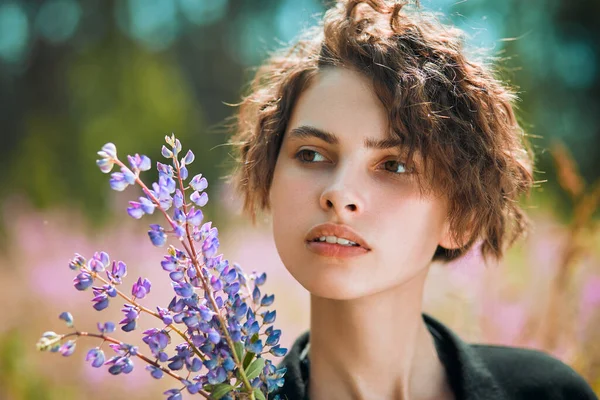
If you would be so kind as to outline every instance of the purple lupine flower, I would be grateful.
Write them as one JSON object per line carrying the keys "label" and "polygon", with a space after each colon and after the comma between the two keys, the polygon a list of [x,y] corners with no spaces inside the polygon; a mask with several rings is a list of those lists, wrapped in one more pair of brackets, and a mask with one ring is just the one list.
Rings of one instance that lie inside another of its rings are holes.
{"label": "purple lupine flower", "polygon": [[164,145],[163,145],[161,149],[161,153],[163,157],[168,158],[172,158],[173,156],[173,152],[170,150]]}
{"label": "purple lupine flower", "polygon": [[75,253],[75,255],[73,259],[69,262],[69,268],[72,270],[78,270],[85,266],[87,261],[84,257],[77,253]]}
{"label": "purple lupine flower", "polygon": [[204,305],[200,305],[196,308],[198,308],[202,320],[207,322],[211,321],[213,317],[216,313]]}
{"label": "purple lupine flower", "polygon": [[161,352],[167,347],[171,340],[171,339],[167,332],[163,330],[159,330],[155,328],[153,328],[143,332],[145,336],[141,339],[148,345],[153,355],[158,358]]}
{"label": "purple lupine flower", "polygon": [[190,197],[190,200],[200,207],[202,207],[206,205],[208,201],[208,196],[206,192],[201,193],[197,191],[194,191]]}
{"label": "purple lupine flower", "polygon": [[253,301],[255,304],[259,304],[261,293],[259,288],[257,287],[259,286],[255,286],[253,291],[252,293],[252,297]]}
{"label": "purple lupine flower", "polygon": [[102,286],[102,287],[106,294],[110,297],[116,297],[118,293],[116,289],[113,285],[107,284],[106,284]]}
{"label": "purple lupine flower", "polygon": [[277,389],[278,388],[283,387],[284,383],[284,380],[283,375],[282,377],[272,378],[266,378],[267,384],[267,389],[269,393]]}
{"label": "purple lupine flower", "polygon": [[222,281],[218,278],[216,276],[212,276],[210,279],[210,283],[212,287],[215,291],[218,291],[222,289],[223,285]]}
{"label": "purple lupine flower", "polygon": [[64,356],[66,357],[72,355],[75,350],[76,346],[76,344],[75,340],[69,340],[66,342],[61,346],[60,347],[58,351]]}
{"label": "purple lupine flower", "polygon": [[104,158],[110,158],[114,159],[117,158],[117,151],[116,146],[112,143],[108,142],[110,143],[107,143],[102,147],[100,152],[97,154]]}
{"label": "purple lupine flower", "polygon": [[128,374],[133,370],[134,366],[133,361],[131,361],[130,357],[120,357],[116,356],[107,361],[104,365],[108,365],[112,364],[108,371],[113,375],[117,375],[121,373]]}
{"label": "purple lupine flower", "polygon": [[129,185],[123,173],[119,172],[115,172],[111,174],[111,178],[109,181],[109,183],[112,189],[116,191],[124,191],[127,187]]}
{"label": "purple lupine flower", "polygon": [[210,358],[205,360],[203,363],[208,370],[212,371],[217,368],[218,364],[217,356],[213,358]]}
{"label": "purple lupine flower", "polygon": [[111,143],[107,143],[102,147],[101,151],[96,153],[102,158],[100,160],[96,160],[96,163],[100,169],[104,173],[109,173],[112,169],[114,165],[114,161],[117,155],[115,145]]}
{"label": "purple lupine flower", "polygon": [[125,314],[125,318],[120,321],[119,324],[125,324],[121,328],[124,332],[129,332],[135,329],[137,324],[137,319],[139,315],[138,309],[134,306],[129,304],[125,304],[123,309],[121,311]]}
{"label": "purple lupine flower", "polygon": [[127,343],[112,343],[108,345],[120,356],[130,356],[128,355],[134,356],[137,354],[138,348],[137,346],[127,344]]}
{"label": "purple lupine flower", "polygon": [[168,361],[172,361],[168,364],[168,368],[172,370],[180,370],[183,368],[184,364],[184,359],[185,357],[183,353],[178,350],[178,353],[172,357],[168,359]]}
{"label": "purple lupine flower", "polygon": [[183,206],[184,202],[184,198],[182,193],[180,189],[176,189],[175,194],[173,197],[173,204],[175,208],[179,209]]}
{"label": "purple lupine flower", "polygon": [[186,217],[184,212],[180,209],[179,208],[175,210],[173,216],[173,220],[179,224],[181,224],[185,222],[186,221]]}
{"label": "purple lupine flower", "polygon": [[73,318],[70,312],[63,312],[59,315],[59,319],[64,320],[66,323],[67,327],[71,328],[72,326],[73,328]]}
{"label": "purple lupine flower", "polygon": [[95,272],[103,272],[110,262],[109,256],[106,252],[102,251],[100,252],[95,252],[93,256],[89,261],[88,265],[91,270]]}
{"label": "purple lupine flower", "polygon": [[151,161],[148,157],[144,155],[140,155],[136,153],[134,156],[129,155],[127,156],[131,169],[135,170],[146,171],[150,169],[151,167]]}
{"label": "purple lupine flower", "polygon": [[269,306],[274,302],[274,298],[275,298],[274,294],[273,294],[269,296],[265,295],[263,297],[261,300],[260,305],[268,307]]}
{"label": "purple lupine flower", "polygon": [[199,327],[200,322],[200,318],[197,312],[193,312],[189,311],[187,316],[182,317],[182,321],[188,328],[193,329],[198,329]]}
{"label": "purple lupine flower", "polygon": [[168,309],[162,308],[157,306],[157,310],[162,320],[165,325],[169,325],[173,323],[173,318],[170,313]]}
{"label": "purple lupine flower", "polygon": [[200,226],[202,223],[204,216],[202,210],[199,209],[197,210],[192,206],[189,211],[187,217],[187,222],[196,227]]}
{"label": "purple lupine flower", "polygon": [[202,174],[197,174],[199,175],[194,176],[190,182],[189,184],[193,189],[194,191],[201,192],[205,190],[208,186],[208,181],[203,176],[202,178]]}
{"label": "purple lupine flower", "polygon": [[151,283],[147,278],[141,279],[143,278],[139,277],[137,282],[133,285],[132,290],[132,295],[137,298],[140,299],[144,298],[150,291],[151,287]]}
{"label": "purple lupine flower", "polygon": [[267,276],[266,273],[262,273],[260,276],[255,279],[255,285],[259,286],[264,284],[266,280]]}
{"label": "purple lupine flower", "polygon": [[258,322],[252,318],[248,318],[246,322],[245,321],[244,326],[246,329],[248,336],[252,336],[257,333],[259,332],[260,326]]}
{"label": "purple lupine flower", "polygon": [[223,364],[222,364],[226,371],[232,371],[234,370],[236,366],[235,362],[232,358],[228,356],[223,362]]}
{"label": "purple lupine flower", "polygon": [[280,345],[276,345],[269,350],[269,353],[277,357],[282,357],[287,353],[287,349],[285,348],[281,348]]}
{"label": "purple lupine flower", "polygon": [[234,282],[231,284],[227,284],[224,289],[225,292],[231,296],[239,292],[240,288],[240,283],[238,282]]}
{"label": "purple lupine flower", "polygon": [[227,268],[223,269],[222,274],[221,276],[226,283],[232,283],[238,275],[235,269],[236,268],[232,268],[226,267]]}
{"label": "purple lupine flower", "polygon": [[181,160],[181,164],[185,166],[190,164],[194,161],[195,157],[194,153],[190,150],[188,150],[185,157]]}
{"label": "purple lupine flower", "polygon": [[182,180],[186,180],[188,177],[188,170],[185,166],[181,166],[179,172],[179,176],[181,179]]}
{"label": "purple lupine flower", "polygon": [[185,282],[185,274],[183,270],[179,269],[170,273],[169,276],[172,281],[182,283],[184,280]]}
{"label": "purple lupine flower", "polygon": [[171,272],[176,270],[178,266],[176,257],[169,255],[163,257],[165,258],[161,261],[161,265],[164,271]]}
{"label": "purple lupine flower", "polygon": [[81,272],[73,279],[74,287],[78,290],[82,291],[88,289],[93,283],[93,279],[91,275],[89,273],[85,272]]}
{"label": "purple lupine flower", "polygon": [[159,173],[159,177],[164,175],[166,177],[172,177],[174,173],[174,170],[172,166],[157,162],[157,169]]}
{"label": "purple lupine flower", "polygon": [[181,151],[182,147],[181,143],[179,139],[175,139],[173,147],[173,151],[174,155],[178,155]]}
{"label": "purple lupine flower", "polygon": [[126,182],[130,185],[134,185],[136,182],[136,176],[129,168],[125,167],[121,167],[121,171]]}
{"label": "purple lupine flower", "polygon": [[171,177],[165,176],[160,176],[158,184],[159,188],[163,188],[170,194],[175,192],[176,188],[176,184],[175,180]]}
{"label": "purple lupine flower", "polygon": [[153,365],[148,365],[147,367],[146,365],[146,370],[150,371],[152,377],[156,379],[161,379],[163,376],[163,371],[159,368],[158,368]]}
{"label": "purple lupine flower", "polygon": [[182,238],[186,235],[186,231],[185,230],[181,225],[177,225],[176,223],[173,223],[173,234],[177,237],[181,239]]}
{"label": "purple lupine flower", "polygon": [[217,253],[220,244],[218,238],[214,236],[208,236],[204,241],[202,245],[202,251],[205,257],[211,257]]}
{"label": "purple lupine flower", "polygon": [[[194,176],[189,185],[194,191],[189,199],[193,204],[186,214],[182,209],[186,203],[185,192],[177,188],[177,181],[186,180],[188,176],[187,166],[196,158],[191,150],[178,162],[177,158],[181,150],[181,142],[173,135],[165,139],[172,148],[163,147],[163,155],[173,159],[173,166],[157,163],[159,178],[137,201],[131,201],[127,210],[130,216],[139,219],[145,214],[152,214],[157,206],[164,212],[174,205],[175,210],[171,215],[172,231],[166,231],[159,225],[150,225],[149,237],[155,246],[164,246],[169,233],[181,237],[188,232],[201,249],[198,259],[200,269],[192,268],[192,261],[188,254],[171,246],[161,265],[169,274],[176,295],[166,308],[156,307],[157,315],[165,325],[185,324],[187,340],[176,347],[176,353],[172,358],[164,351],[170,340],[167,331],[156,328],[145,331],[143,339],[159,363],[168,363],[168,368],[181,369],[185,366],[190,373],[196,373],[206,364],[208,374],[180,379],[189,394],[196,394],[207,384],[218,384],[226,381],[230,372],[234,372],[237,367],[231,355],[224,345],[215,315],[225,307],[228,334],[235,343],[250,352],[257,354],[256,365],[260,364],[261,376],[252,375],[249,379],[250,385],[260,391],[271,390],[282,385],[285,369],[276,370],[270,361],[262,359],[261,354],[268,351],[274,355],[283,355],[288,351],[279,346],[281,331],[268,326],[264,333],[259,333],[261,327],[275,322],[276,311],[261,312],[259,322],[254,311],[245,301],[247,294],[242,292],[249,281],[254,281],[254,291],[250,294],[257,305],[268,308],[274,301],[274,295],[263,295],[258,287],[265,283],[266,273],[256,277],[254,272],[249,280],[237,263],[232,265],[220,255],[215,255],[219,247],[218,230],[208,222],[203,224],[204,216],[200,208],[207,204],[208,196],[204,191],[209,184],[201,174]],[[108,306],[109,298],[118,295],[116,287],[126,274],[126,265],[121,261],[113,261],[110,268],[108,254],[96,253],[87,265],[86,259],[77,254],[69,264],[70,268],[81,272],[74,278],[74,286],[79,290],[85,290],[93,284],[95,273],[105,271],[109,282],[100,287],[94,287],[94,308],[100,310]],[[142,155],[127,156],[130,169],[116,159],[116,146],[108,143],[99,154],[103,159],[96,162],[103,172],[110,172],[115,163],[120,164],[120,172],[111,173],[110,186],[116,190],[123,190],[129,185],[140,183],[139,172],[150,169],[150,160]],[[110,374],[128,373],[134,368],[130,357],[138,353],[136,347],[122,343],[108,345],[119,354],[104,363],[104,353],[98,348],[90,350],[85,358],[95,367],[108,364]],[[45,334],[37,345],[41,349],[60,352],[66,355],[73,353],[75,342],[60,345],[63,336]],[[135,329],[141,310],[136,305],[126,304],[122,310],[124,317],[119,323],[122,330],[128,332]],[[132,288],[133,298],[144,298],[150,291],[150,282],[140,277]],[[207,307],[210,292],[196,293],[195,287],[202,288],[201,278],[207,279],[213,292],[217,310]],[[109,322],[97,325],[102,336],[115,330],[115,324]],[[154,378],[161,378],[166,370],[156,365],[146,367]],[[182,388],[164,392],[173,400],[181,399]],[[73,321],[69,313],[63,313],[60,317],[69,325]],[[204,363],[195,355],[199,351],[207,357]],[[84,266],[88,266],[92,272],[80,271]],[[235,391],[223,398],[233,399]],[[259,339],[264,334],[267,338]]]}
{"label": "purple lupine flower", "polygon": [[215,370],[211,371],[209,371],[207,375],[209,383],[214,384],[218,384],[224,382],[227,376],[227,374],[224,368],[223,367],[219,367]]}
{"label": "purple lupine flower", "polygon": [[175,293],[181,297],[191,297],[194,293],[194,289],[192,285],[186,282],[178,283],[180,282],[172,282],[173,290],[174,288]]}
{"label": "purple lupine flower", "polygon": [[111,271],[106,271],[108,279],[111,283],[117,285],[122,283],[122,278],[127,275],[127,268],[126,264],[122,261],[113,261]]}
{"label": "purple lupine flower", "polygon": [[139,202],[141,206],[142,211],[147,214],[153,214],[153,213],[155,209],[155,204],[150,200],[146,197],[141,197],[139,198]]}
{"label": "purple lupine flower", "polygon": [[165,400],[182,400],[182,398],[181,391],[178,389],[171,389],[166,391],[162,394],[168,395],[167,399]]}
{"label": "purple lupine flower", "polygon": [[107,322],[105,323],[97,323],[97,327],[100,332],[101,333],[105,334],[108,333],[112,333],[115,329],[115,324],[111,322]]}
{"label": "purple lupine flower", "polygon": [[221,338],[221,336],[218,331],[213,328],[208,333],[208,340],[214,344],[218,344],[220,342]]}
{"label": "purple lupine flower", "polygon": [[94,297],[91,301],[95,303],[92,307],[98,311],[100,311],[108,307],[109,303],[108,297],[106,293],[100,292]]}
{"label": "purple lupine flower", "polygon": [[91,361],[91,365],[95,368],[99,368],[103,365],[105,361],[105,357],[104,353],[99,347],[95,347],[95,348],[90,349],[87,354],[85,360],[87,361]]}
{"label": "purple lupine flower", "polygon": [[173,182],[172,178],[166,178],[162,174],[159,179],[159,183],[154,182],[152,185],[153,190],[152,193],[158,200],[161,208],[166,211],[171,208],[172,202],[172,198],[170,195],[169,189],[167,186],[167,179],[169,179]]}
{"label": "purple lupine flower", "polygon": [[145,213],[143,212],[141,203],[133,201],[129,201],[129,206],[127,209],[127,213],[132,217],[136,219],[141,219]]}
{"label": "purple lupine flower", "polygon": [[265,332],[268,336],[265,345],[269,346],[273,346],[277,344],[278,344],[281,334],[281,330],[279,329],[275,329],[271,326],[269,326],[265,331]]}
{"label": "purple lupine flower", "polygon": [[103,173],[109,173],[112,169],[114,166],[114,161],[110,159],[104,158],[103,159],[95,160],[97,165]]}
{"label": "purple lupine flower", "polygon": [[274,322],[276,318],[276,310],[271,310],[273,311],[268,311],[260,315],[264,316],[263,317],[263,323],[266,324],[270,324]]}
{"label": "purple lupine flower", "polygon": [[177,297],[174,297],[168,306],[169,311],[176,313],[177,313],[181,312],[184,308],[185,306],[185,302],[184,304],[183,299],[177,299]]}
{"label": "purple lupine flower", "polygon": [[150,225],[150,229],[151,228],[148,232],[151,241],[155,246],[160,247],[164,245],[166,241],[166,235],[163,228],[159,225],[157,224],[154,224]]}
{"label": "purple lupine flower", "polygon": [[201,370],[202,366],[203,365],[201,360],[199,358],[195,357],[194,357],[188,368],[189,371],[192,372],[197,372]]}

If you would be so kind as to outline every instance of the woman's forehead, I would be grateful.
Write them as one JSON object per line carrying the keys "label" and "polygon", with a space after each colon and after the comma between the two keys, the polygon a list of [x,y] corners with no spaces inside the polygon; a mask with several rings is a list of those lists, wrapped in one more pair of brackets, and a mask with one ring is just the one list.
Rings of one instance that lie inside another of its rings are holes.
{"label": "woman's forehead", "polygon": [[367,78],[353,71],[339,68],[331,68],[316,75],[314,81],[301,93],[294,106],[288,127],[293,128],[301,126],[308,126],[317,128],[323,131],[338,135],[347,134],[354,137],[372,136],[379,140],[385,138],[389,129],[389,119],[387,111],[374,92]]}

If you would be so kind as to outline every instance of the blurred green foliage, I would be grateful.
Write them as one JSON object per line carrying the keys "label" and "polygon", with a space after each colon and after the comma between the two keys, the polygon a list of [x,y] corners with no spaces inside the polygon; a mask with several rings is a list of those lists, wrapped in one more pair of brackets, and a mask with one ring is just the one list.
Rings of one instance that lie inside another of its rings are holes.
{"label": "blurred green foliage", "polygon": [[[316,17],[330,4],[315,0],[265,0],[258,3],[247,0],[129,0],[125,1],[73,0],[11,0],[0,5],[0,109],[1,139],[0,156],[4,172],[0,177],[0,199],[19,192],[41,209],[57,204],[83,209],[90,218],[99,221],[107,205],[106,177],[98,174],[94,163],[95,153],[105,141],[117,141],[122,152],[141,151],[157,160],[156,146],[165,134],[174,132],[198,154],[198,168],[213,182],[227,173],[228,149],[223,145],[228,133],[223,124],[235,111],[224,103],[237,103],[252,72],[249,67],[258,65],[269,51],[292,39],[303,26],[316,24]],[[599,77],[600,29],[593,16],[600,15],[600,3],[593,1],[546,0],[542,2],[472,0],[461,2],[445,0],[422,0],[422,6],[440,12],[467,33],[469,44],[501,58],[498,70],[520,90],[519,113],[529,134],[543,137],[533,141],[539,157],[537,179],[546,180],[543,197],[552,196],[552,203],[568,213],[571,205],[558,188],[550,157],[545,152],[551,139],[560,138],[574,154],[584,179],[590,182],[596,179],[600,165]]]}

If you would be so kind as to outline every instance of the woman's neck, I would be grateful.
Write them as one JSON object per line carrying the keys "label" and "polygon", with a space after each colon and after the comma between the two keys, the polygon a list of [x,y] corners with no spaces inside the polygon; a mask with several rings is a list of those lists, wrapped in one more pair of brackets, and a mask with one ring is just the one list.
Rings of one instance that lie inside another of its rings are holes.
{"label": "woman's neck", "polygon": [[421,312],[423,288],[427,270],[421,275],[394,289],[353,300],[334,300],[311,296],[311,316],[309,357],[310,361],[309,395],[311,400],[334,399],[380,399],[401,400],[444,399],[451,398],[444,368],[438,358],[433,340],[422,318]]}

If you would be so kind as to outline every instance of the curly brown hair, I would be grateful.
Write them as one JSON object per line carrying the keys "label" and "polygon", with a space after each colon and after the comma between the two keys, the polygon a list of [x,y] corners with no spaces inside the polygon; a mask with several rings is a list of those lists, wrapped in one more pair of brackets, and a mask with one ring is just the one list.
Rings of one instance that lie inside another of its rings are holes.
{"label": "curly brown hair", "polygon": [[294,45],[272,55],[258,70],[250,86],[250,92],[239,104],[234,135],[230,141],[236,151],[238,166],[229,178],[243,197],[244,209],[255,220],[257,211],[269,211],[269,191],[281,143],[296,100],[322,69],[334,67],[352,68],[372,80],[374,90],[388,112],[391,134],[401,138],[411,161],[416,151],[423,157],[429,183],[422,185],[448,197],[449,221],[456,243],[463,244],[454,250],[438,247],[432,259],[449,261],[460,256],[480,240],[482,256],[501,258],[504,250],[526,231],[527,220],[517,201],[532,185],[532,155],[514,113],[515,93],[496,78],[490,65],[467,58],[463,49],[464,31],[441,23],[435,15],[420,9],[418,2],[410,9],[405,2],[374,0],[340,0],[326,12],[320,25],[306,31]]}

